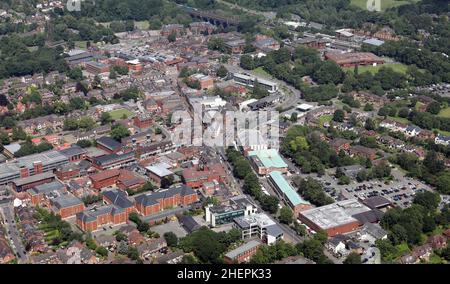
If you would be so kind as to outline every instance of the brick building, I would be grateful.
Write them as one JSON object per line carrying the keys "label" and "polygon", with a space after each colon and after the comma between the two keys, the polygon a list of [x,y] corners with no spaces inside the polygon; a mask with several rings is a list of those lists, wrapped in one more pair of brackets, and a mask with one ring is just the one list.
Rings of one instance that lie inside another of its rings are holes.
{"label": "brick building", "polygon": [[372,53],[366,52],[354,52],[348,53],[327,52],[325,55],[325,59],[331,61],[335,62],[337,64],[342,67],[353,67],[359,65],[373,65],[384,64],[384,60],[377,56]]}
{"label": "brick building", "polygon": [[128,219],[126,211],[114,205],[108,205],[102,207],[84,211],[76,214],[76,224],[81,230],[86,231],[95,231],[99,230],[102,226],[107,225],[117,225],[126,223]]}
{"label": "brick building", "polygon": [[160,212],[169,207],[174,207],[182,205],[186,206],[190,204],[194,203],[198,201],[198,197],[196,192],[192,188],[182,185],[183,186],[175,187],[171,188],[150,194],[140,195],[135,198],[135,206],[137,210],[140,214],[145,216]]}
{"label": "brick building", "polygon": [[194,188],[200,188],[206,183],[213,182],[211,181],[225,182],[226,178],[226,173],[223,167],[219,164],[213,164],[207,166],[202,170],[191,168],[185,169],[182,174],[184,182],[187,186]]}
{"label": "brick building", "polygon": [[225,262],[230,264],[237,263],[242,263],[249,262],[251,258],[258,250],[262,243],[256,240],[252,240],[248,242],[225,254],[224,259]]}

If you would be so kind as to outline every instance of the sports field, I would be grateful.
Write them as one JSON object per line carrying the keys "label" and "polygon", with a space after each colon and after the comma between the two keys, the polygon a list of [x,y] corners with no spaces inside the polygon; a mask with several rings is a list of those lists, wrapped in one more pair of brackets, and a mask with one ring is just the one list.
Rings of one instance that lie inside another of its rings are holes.
{"label": "sports field", "polygon": [[129,119],[133,114],[133,113],[126,109],[119,109],[110,112],[108,113],[112,116],[110,117],[115,120],[122,119],[125,114]]}

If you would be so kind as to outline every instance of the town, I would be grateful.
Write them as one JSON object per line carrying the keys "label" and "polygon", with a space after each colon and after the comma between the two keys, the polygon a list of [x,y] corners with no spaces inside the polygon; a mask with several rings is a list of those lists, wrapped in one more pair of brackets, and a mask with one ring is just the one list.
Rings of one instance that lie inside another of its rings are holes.
{"label": "town", "polygon": [[[374,17],[364,22],[330,24],[327,19],[309,20],[296,9],[308,7],[260,6],[249,1],[190,1],[143,0],[143,7],[134,7],[131,1],[123,1],[126,10],[104,8],[106,1],[81,1],[80,12],[67,10],[66,1],[47,0],[15,5],[0,4],[0,263],[23,264],[317,264],[446,263],[450,262],[450,72],[449,45],[449,37],[449,7],[430,9],[412,19],[399,15],[401,21],[419,22],[411,36],[407,27],[397,29]],[[350,4],[349,11],[372,14]],[[264,113],[272,114],[266,119],[248,120]],[[404,7],[430,4],[422,0]],[[106,11],[93,13],[99,4]],[[239,126],[226,124],[237,119]]]}

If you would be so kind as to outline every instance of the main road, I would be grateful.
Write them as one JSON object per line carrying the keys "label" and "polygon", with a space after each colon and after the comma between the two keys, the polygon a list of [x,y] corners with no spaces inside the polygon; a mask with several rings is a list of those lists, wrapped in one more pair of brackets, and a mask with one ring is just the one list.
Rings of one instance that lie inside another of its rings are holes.
{"label": "main road", "polygon": [[22,242],[21,236],[16,223],[14,216],[13,208],[11,203],[0,204],[0,213],[2,216],[5,223],[6,233],[9,240],[10,240],[11,246],[15,253],[18,259],[18,263],[28,263],[28,256],[24,246]]}

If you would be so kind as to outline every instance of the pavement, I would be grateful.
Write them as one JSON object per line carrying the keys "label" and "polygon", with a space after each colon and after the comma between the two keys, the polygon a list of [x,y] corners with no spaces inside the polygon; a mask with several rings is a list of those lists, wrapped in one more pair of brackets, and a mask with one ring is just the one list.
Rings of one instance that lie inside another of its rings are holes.
{"label": "pavement", "polygon": [[0,207],[0,214],[2,214],[3,219],[5,223],[6,233],[11,245],[11,247],[14,251],[18,259],[18,263],[28,263],[28,256],[24,246],[22,242],[21,236],[19,231],[15,220],[14,215],[12,204],[8,203],[9,204],[3,204]]}

